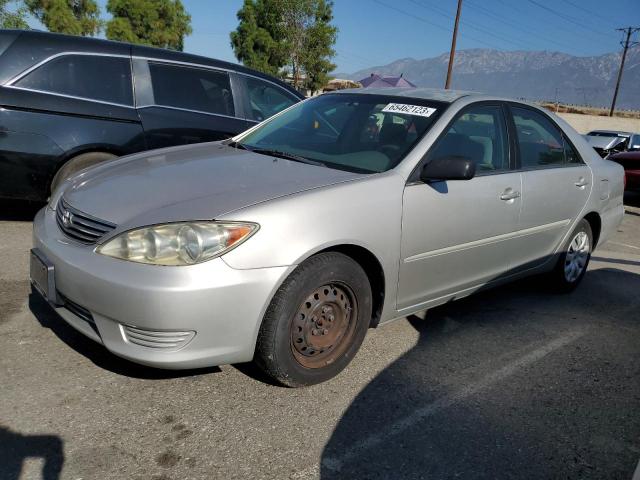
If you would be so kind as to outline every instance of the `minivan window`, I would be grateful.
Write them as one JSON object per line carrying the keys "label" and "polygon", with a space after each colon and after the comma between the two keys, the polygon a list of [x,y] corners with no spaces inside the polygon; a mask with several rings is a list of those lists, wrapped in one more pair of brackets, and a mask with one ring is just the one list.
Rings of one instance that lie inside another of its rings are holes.
{"label": "minivan window", "polygon": [[270,83],[251,77],[246,77],[246,81],[250,106],[252,120],[261,121],[272,116],[299,101],[282,89]]}
{"label": "minivan window", "polygon": [[233,100],[229,77],[227,73],[208,69],[150,62],[149,66],[151,75],[154,100],[156,105],[172,107],[214,114],[220,114],[230,116],[234,116]]}
{"label": "minivan window", "polygon": [[133,105],[133,99],[130,62],[129,58],[108,56],[70,54],[54,58],[26,75],[16,82],[14,86],[35,90],[124,105]]}

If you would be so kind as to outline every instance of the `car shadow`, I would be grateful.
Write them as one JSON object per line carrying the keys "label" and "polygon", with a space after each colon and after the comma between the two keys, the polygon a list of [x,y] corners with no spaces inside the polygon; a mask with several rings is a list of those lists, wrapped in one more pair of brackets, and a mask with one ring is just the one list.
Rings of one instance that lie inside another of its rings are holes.
{"label": "car shadow", "polygon": [[45,203],[13,200],[0,200],[0,221],[18,221],[31,222],[39,210],[45,206]]}
{"label": "car shadow", "polygon": [[[575,321],[588,315],[591,319],[600,315],[623,329],[638,324],[639,298],[629,302],[630,292],[640,291],[640,275],[613,268],[591,270],[581,286],[570,295],[550,295],[542,278],[527,279],[428,310],[424,319],[412,315],[406,319],[418,334],[417,344],[385,369],[360,392],[340,419],[322,453],[319,476],[323,479],[360,478],[630,478],[637,461],[637,444],[624,445],[623,434],[629,443],[636,442],[640,426],[631,404],[620,411],[607,407],[606,399],[637,404],[640,393],[637,382],[627,386],[624,397],[619,384],[609,398],[603,385],[593,382],[591,376],[609,374],[590,370],[601,368],[601,364],[583,365],[584,356],[573,359],[583,347],[573,346],[551,359],[554,376],[548,379],[535,369],[523,368],[510,382],[490,380],[516,364],[521,355],[548,341],[548,330],[564,331],[583,327]],[[610,295],[612,304],[625,306],[614,314],[600,301]],[[545,319],[545,330],[536,325],[535,319]],[[584,369],[580,376],[573,373],[575,369]],[[483,380],[495,388],[483,388]],[[538,309],[534,317],[526,313]]]}
{"label": "car shadow", "polygon": [[0,425],[0,480],[17,480],[21,477],[24,461],[30,458],[43,460],[41,475],[42,480],[58,480],[64,463],[64,442],[58,435],[26,435],[13,431],[7,427]]}
{"label": "car shadow", "polygon": [[117,356],[108,351],[104,346],[88,338],[66,323],[40,295],[32,289],[28,301],[29,309],[42,327],[50,329],[55,335],[67,345],[90,360],[98,367],[123,376],[141,379],[155,380],[190,377],[220,372],[220,367],[213,367],[185,370],[167,370],[143,366]]}

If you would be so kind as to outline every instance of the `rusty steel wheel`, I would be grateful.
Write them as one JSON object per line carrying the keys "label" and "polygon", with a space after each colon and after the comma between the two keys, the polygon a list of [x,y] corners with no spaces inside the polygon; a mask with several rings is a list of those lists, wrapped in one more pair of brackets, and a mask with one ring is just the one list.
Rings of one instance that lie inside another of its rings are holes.
{"label": "rusty steel wheel", "polygon": [[344,353],[345,347],[349,345],[354,334],[357,316],[357,306],[353,292],[348,286],[336,283],[319,286],[311,293],[299,307],[291,323],[290,334],[292,351],[296,360],[303,366],[307,368],[318,368],[331,364]]}
{"label": "rusty steel wheel", "polygon": [[313,256],[301,263],[283,283],[275,294],[263,318],[256,344],[254,363],[269,377],[280,384],[293,387],[317,384],[335,376],[346,367],[356,354],[365,336],[371,320],[372,310],[372,291],[366,272],[354,259],[338,252],[325,252]]}

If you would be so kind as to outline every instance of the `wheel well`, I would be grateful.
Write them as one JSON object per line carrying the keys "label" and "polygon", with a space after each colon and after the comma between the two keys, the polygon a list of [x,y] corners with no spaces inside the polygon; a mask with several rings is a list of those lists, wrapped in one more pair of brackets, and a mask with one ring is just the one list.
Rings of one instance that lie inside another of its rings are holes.
{"label": "wheel well", "polygon": [[113,149],[105,148],[89,148],[87,149],[74,151],[72,152],[67,152],[63,159],[57,163],[55,168],[51,174],[48,180],[47,187],[49,196],[51,194],[50,187],[51,189],[51,184],[57,173],[69,162],[81,155],[89,153],[105,153],[118,156],[122,155]]}
{"label": "wheel well", "polygon": [[372,291],[372,315],[370,327],[376,328],[380,320],[385,296],[385,281],[383,268],[376,256],[365,248],[355,245],[350,245],[346,244],[344,245],[333,246],[317,253],[322,253],[331,251],[341,253],[348,256],[357,262],[364,270],[369,280]]}
{"label": "wheel well", "polygon": [[594,212],[591,212],[584,217],[589,223],[592,230],[593,236],[593,244],[594,242],[593,249],[597,246],[599,238],[601,231],[601,219],[598,213]]}

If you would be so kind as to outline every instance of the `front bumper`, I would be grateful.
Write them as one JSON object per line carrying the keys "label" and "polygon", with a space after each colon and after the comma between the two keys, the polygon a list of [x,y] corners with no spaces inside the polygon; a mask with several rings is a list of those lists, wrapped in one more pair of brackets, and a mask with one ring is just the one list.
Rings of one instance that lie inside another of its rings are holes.
{"label": "front bumper", "polygon": [[41,251],[54,266],[55,286],[63,305],[52,305],[65,321],[115,354],[138,363],[168,369],[184,369],[250,361],[253,355],[260,322],[275,291],[295,266],[245,270],[232,269],[220,257],[197,265],[178,267],[167,267],[139,264],[106,257],[94,252],[94,247],[77,243],[62,234],[56,223],[54,212],[47,207],[38,213],[33,224],[33,245]]}

